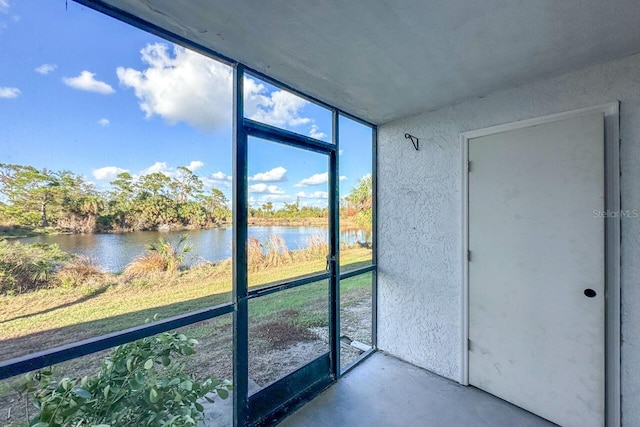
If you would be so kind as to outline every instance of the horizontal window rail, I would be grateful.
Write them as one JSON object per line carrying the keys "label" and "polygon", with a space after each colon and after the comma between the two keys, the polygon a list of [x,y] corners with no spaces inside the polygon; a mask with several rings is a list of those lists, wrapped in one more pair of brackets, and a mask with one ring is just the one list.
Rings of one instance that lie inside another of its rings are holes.
{"label": "horizontal window rail", "polygon": [[155,322],[68,344],[42,351],[0,362],[0,380],[39,369],[80,357],[116,346],[161,333],[233,312],[235,307],[231,303],[191,312],[161,320]]}
{"label": "horizontal window rail", "polygon": [[336,151],[336,145],[323,141],[265,124],[249,119],[245,118],[243,122],[247,135],[300,148],[325,154]]}
{"label": "horizontal window rail", "polygon": [[367,266],[348,271],[340,274],[340,279],[342,280],[346,279],[362,274],[376,270],[377,265],[374,264]]}
{"label": "horizontal window rail", "polygon": [[306,276],[302,278],[281,283],[272,286],[266,287],[248,292],[248,297],[249,299],[263,296],[278,292],[321,281],[322,280],[328,280],[332,275],[328,272],[326,273],[318,274],[314,275]]}

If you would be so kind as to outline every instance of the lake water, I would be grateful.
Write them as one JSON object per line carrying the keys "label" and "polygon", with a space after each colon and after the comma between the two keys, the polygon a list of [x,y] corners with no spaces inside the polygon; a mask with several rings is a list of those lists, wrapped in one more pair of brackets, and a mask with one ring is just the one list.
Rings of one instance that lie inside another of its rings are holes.
{"label": "lake water", "polygon": [[[63,251],[80,255],[85,255],[97,261],[102,267],[111,272],[122,271],[127,264],[137,256],[145,252],[146,245],[156,242],[161,237],[175,244],[182,234],[187,234],[189,242],[193,249],[185,258],[185,264],[195,264],[201,261],[218,261],[232,257],[232,227],[201,230],[175,231],[151,231],[116,234],[51,235],[37,236],[19,240],[23,243],[36,243],[58,244]],[[287,226],[249,226],[249,237],[257,238],[261,242],[265,242],[272,234],[283,238],[289,250],[303,249],[308,246],[309,237],[322,236],[326,241],[327,229],[323,227]],[[361,230],[349,230],[341,232],[341,243],[353,244],[357,242],[371,241],[371,233]]]}

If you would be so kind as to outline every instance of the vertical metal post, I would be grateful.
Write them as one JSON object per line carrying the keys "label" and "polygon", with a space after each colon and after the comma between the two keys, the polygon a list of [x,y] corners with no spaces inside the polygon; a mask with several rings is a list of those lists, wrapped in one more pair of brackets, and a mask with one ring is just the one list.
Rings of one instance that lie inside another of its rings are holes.
{"label": "vertical metal post", "polygon": [[330,282],[330,320],[331,368],[332,372],[336,379],[340,377],[340,303],[339,280],[340,271],[339,254],[340,235],[339,230],[339,166],[338,162],[339,144],[339,115],[335,108],[332,112],[332,136],[335,149],[329,155],[329,195],[328,199],[329,207],[329,246],[330,252],[329,256],[331,273]]}
{"label": "vertical metal post", "polygon": [[247,221],[247,163],[248,159],[247,136],[243,126],[244,113],[243,102],[243,92],[244,66],[236,63],[233,74],[233,301],[235,306],[234,315],[234,336],[233,340],[234,348],[234,369],[233,373],[234,385],[234,406],[233,425],[238,427],[247,425],[248,421],[248,311],[247,288],[247,260],[246,245],[248,228]]}
{"label": "vertical metal post", "polygon": [[[620,425],[621,415],[621,369],[620,364],[621,334],[620,271],[620,254],[622,222],[620,218],[605,218],[605,221],[605,340],[605,425],[610,426]],[[609,106],[605,111],[605,211],[610,212],[620,212],[621,205],[620,186],[620,162],[619,101]]]}
{"label": "vertical metal post", "polygon": [[372,262],[376,267],[372,274],[372,347],[377,350],[377,302],[378,291],[377,283],[378,267],[377,223],[377,164],[377,128],[375,125],[372,129],[372,252]]}

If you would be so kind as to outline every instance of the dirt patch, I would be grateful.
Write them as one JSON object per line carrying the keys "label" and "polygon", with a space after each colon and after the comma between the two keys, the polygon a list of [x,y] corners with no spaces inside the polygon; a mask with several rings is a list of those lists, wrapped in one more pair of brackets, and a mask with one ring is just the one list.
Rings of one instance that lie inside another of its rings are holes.
{"label": "dirt patch", "polygon": [[347,336],[349,339],[358,341],[370,345],[372,337],[372,331],[371,326],[372,324],[371,299],[365,299],[353,303],[347,306],[342,307],[341,312],[341,336]]}
{"label": "dirt patch", "polygon": [[296,326],[287,321],[277,320],[256,325],[250,329],[250,336],[268,341],[272,349],[284,349],[303,341],[315,340],[318,337],[308,329]]}

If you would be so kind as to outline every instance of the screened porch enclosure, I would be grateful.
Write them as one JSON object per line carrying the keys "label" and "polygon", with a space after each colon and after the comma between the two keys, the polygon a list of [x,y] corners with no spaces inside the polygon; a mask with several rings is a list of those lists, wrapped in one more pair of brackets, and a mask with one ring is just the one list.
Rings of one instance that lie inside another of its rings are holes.
{"label": "screened porch enclosure", "polygon": [[[54,372],[90,373],[113,347],[172,331],[196,338],[201,349],[191,361],[190,372],[231,380],[230,398],[205,406],[205,425],[384,425],[429,423],[435,425],[640,426],[640,289],[637,285],[640,268],[640,82],[640,8],[634,0],[453,1],[400,3],[391,1],[233,3],[226,0],[75,0],[69,8],[85,26],[76,34],[78,56],[105,62],[108,55],[93,54],[82,35],[99,32],[119,34],[116,24],[132,30],[102,52],[125,51],[111,80],[92,71],[66,70],[62,81],[68,87],[91,78],[94,93],[128,95],[133,102],[121,105],[121,117],[138,115],[148,127],[129,137],[146,167],[121,164],[94,145],[95,155],[106,159],[89,172],[66,174],[58,163],[33,165],[53,183],[77,182],[93,173],[116,180],[97,179],[104,204],[105,234],[139,230],[167,240],[171,226],[200,227],[207,233],[189,238],[202,262],[183,261],[161,280],[142,275],[134,260],[120,261],[121,271],[103,272],[109,286],[92,278],[91,286],[24,292],[17,286],[1,298],[15,305],[1,321],[0,349],[0,417],[16,376],[55,365]],[[5,219],[45,222],[43,213],[13,194],[0,200],[0,233]],[[177,213],[167,220],[141,214],[149,200],[161,200]],[[30,256],[50,237],[26,236],[15,246]],[[137,285],[108,316],[100,305]],[[14,163],[5,172],[0,154],[0,178],[34,171]],[[51,224],[69,208],[52,195]],[[93,317],[63,325],[54,313]],[[0,83],[2,98],[19,100],[22,94]],[[0,34],[12,15],[0,0]],[[186,109],[164,108],[178,98]],[[208,248],[217,245],[222,255],[210,255]],[[56,110],[40,114],[60,120]],[[55,270],[51,283],[62,283]],[[96,104],[81,101],[87,111]],[[173,144],[186,152],[168,151]]]}
{"label": "screened porch enclosure", "polygon": [[[82,27],[85,18],[108,34],[121,32],[148,42],[139,53],[147,71],[121,67],[116,70],[121,87],[135,87],[139,75],[151,82],[153,72],[199,74],[203,87],[195,87],[184,76],[164,83],[175,87],[188,91],[199,100],[187,100],[183,117],[151,108],[136,90],[140,108],[166,121],[144,121],[148,134],[127,134],[128,144],[150,167],[139,172],[131,168],[110,166],[92,170],[96,189],[79,175],[70,175],[96,199],[96,225],[61,236],[20,235],[5,248],[11,253],[52,248],[60,251],[61,263],[44,289],[14,289],[6,293],[5,333],[0,339],[0,410],[11,425],[26,425],[35,415],[30,398],[17,392],[26,373],[40,382],[40,371],[51,369],[53,379],[94,377],[119,350],[169,339],[197,340],[195,354],[183,353],[186,373],[197,379],[210,375],[229,384],[229,392],[209,394],[213,402],[197,401],[205,407],[204,422],[214,425],[247,425],[273,422],[326,387],[375,351],[376,276],[375,257],[375,126],[289,87],[242,64],[200,47],[138,19],[133,23],[125,12],[110,13],[134,27],[72,4],[72,19]],[[27,170],[41,170],[57,180],[52,163],[43,167],[33,158],[33,164],[3,164],[3,177],[20,179]],[[54,229],[69,221],[63,204],[52,197],[48,222]],[[59,276],[80,260],[86,263],[86,279]],[[173,148],[155,136],[155,129],[182,140]],[[93,167],[116,160],[115,156],[96,153]],[[105,41],[102,53],[127,48]],[[167,257],[158,271],[152,272],[155,255]],[[117,91],[104,82],[100,90],[109,95]],[[105,128],[114,125],[106,118],[97,124]],[[73,159],[73,151],[61,152],[56,155]],[[75,80],[66,78],[65,85],[74,88]],[[7,205],[19,208],[10,195]],[[27,230],[27,225],[15,225],[15,230]],[[228,83],[228,92],[215,86]],[[166,61],[158,71],[155,61]],[[279,111],[291,115],[282,121]],[[43,52],[48,41],[41,38]],[[16,154],[20,147],[8,145]],[[172,102],[170,89],[165,102]],[[210,114],[210,107],[223,112]]]}

